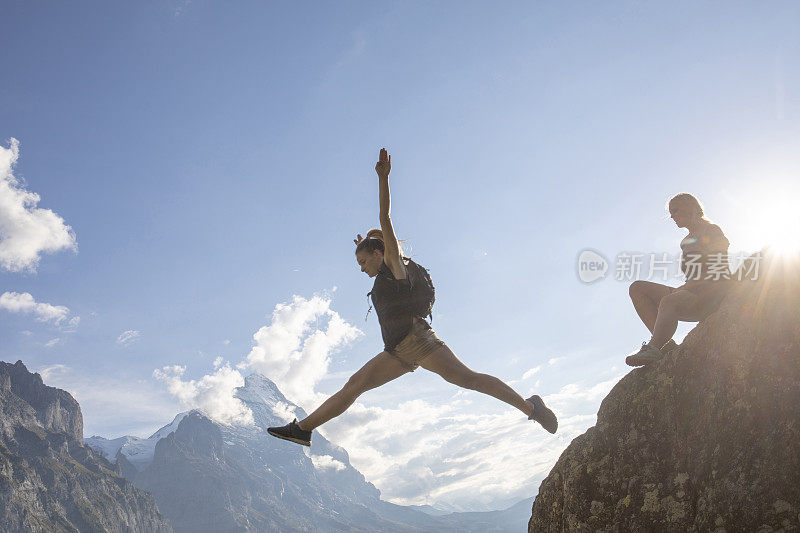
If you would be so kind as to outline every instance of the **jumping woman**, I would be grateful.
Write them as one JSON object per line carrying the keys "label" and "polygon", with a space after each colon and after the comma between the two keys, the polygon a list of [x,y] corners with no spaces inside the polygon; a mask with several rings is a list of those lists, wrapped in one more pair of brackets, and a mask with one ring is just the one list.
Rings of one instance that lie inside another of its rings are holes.
{"label": "jumping woman", "polygon": [[625,358],[629,366],[641,366],[657,360],[677,346],[672,337],[677,329],[678,321],[700,322],[718,309],[730,286],[730,272],[727,255],[729,242],[720,228],[705,218],[702,206],[695,197],[685,192],[673,197],[668,204],[670,216],[678,227],[687,229],[689,233],[681,242],[681,269],[686,278],[686,283],[677,288],[657,283],[639,280],[632,283],[629,292],[637,313],[652,335],[650,341],[644,343],[638,352]]}
{"label": "jumping woman", "polygon": [[420,266],[402,257],[390,216],[390,196],[388,179],[391,167],[391,159],[384,147],[380,153],[375,169],[378,174],[381,230],[371,230],[365,239],[357,239],[356,258],[362,272],[375,280],[371,293],[372,303],[378,317],[385,346],[383,351],[369,361],[349,379],[343,388],[329,398],[309,416],[299,422],[295,420],[286,426],[267,428],[270,435],[310,447],[312,430],[343,413],[363,393],[395,379],[420,367],[439,374],[447,381],[463,388],[475,390],[494,397],[520,410],[531,420],[538,422],[550,433],[555,433],[558,425],[556,416],[537,394],[525,400],[500,379],[486,374],[477,373],[465,366],[434,332],[425,318],[430,310],[429,306],[420,308],[418,294],[426,288],[430,280]]}

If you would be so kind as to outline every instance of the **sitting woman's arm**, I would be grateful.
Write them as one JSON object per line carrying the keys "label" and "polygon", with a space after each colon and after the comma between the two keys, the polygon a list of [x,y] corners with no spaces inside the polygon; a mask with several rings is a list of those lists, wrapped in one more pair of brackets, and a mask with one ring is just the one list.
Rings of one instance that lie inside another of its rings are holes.
{"label": "sitting woman's arm", "polygon": [[379,178],[380,223],[383,235],[384,249],[384,261],[392,272],[396,279],[406,279],[406,269],[401,257],[399,247],[390,216],[390,195],[388,179],[391,168],[391,158],[384,147],[382,148],[375,168]]}

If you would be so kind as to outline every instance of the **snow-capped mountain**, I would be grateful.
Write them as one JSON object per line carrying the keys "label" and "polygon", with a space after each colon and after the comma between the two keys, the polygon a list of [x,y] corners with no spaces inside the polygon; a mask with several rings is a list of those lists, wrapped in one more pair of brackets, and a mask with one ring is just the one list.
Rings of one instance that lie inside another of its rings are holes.
{"label": "snow-capped mountain", "polygon": [[262,375],[252,374],[234,394],[251,410],[255,423],[251,426],[229,426],[215,422],[199,411],[182,413],[147,439],[127,436],[109,440],[95,435],[85,442],[120,464],[123,474],[137,485],[153,494],[162,513],[167,516],[176,532],[275,531],[353,531],[373,532],[448,531],[515,531],[524,527],[531,508],[529,504],[511,529],[502,525],[492,513],[469,513],[469,517],[456,513],[444,516],[435,516],[410,507],[399,506],[380,499],[380,492],[351,465],[346,451],[316,433],[310,449],[268,436],[267,427],[285,424],[288,416],[306,417],[304,411],[286,399],[274,383]]}
{"label": "snow-capped mountain", "polygon": [[188,411],[177,415],[171,423],[163,427],[147,438],[131,436],[125,436],[110,440],[99,436],[94,436],[84,439],[85,443],[101,453],[112,463],[116,462],[118,454],[122,456],[139,472],[143,471],[152,461],[155,450],[156,443],[176,430],[180,422],[188,413]]}

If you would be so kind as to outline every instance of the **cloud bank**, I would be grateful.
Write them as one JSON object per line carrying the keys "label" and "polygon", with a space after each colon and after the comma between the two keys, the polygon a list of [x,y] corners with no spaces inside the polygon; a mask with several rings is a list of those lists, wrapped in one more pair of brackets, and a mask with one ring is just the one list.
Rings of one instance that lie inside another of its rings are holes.
{"label": "cloud bank", "polygon": [[249,368],[270,378],[287,398],[307,411],[313,409],[327,397],[313,391],[327,372],[330,362],[330,355],[333,351],[346,345],[363,333],[342,319],[335,311],[331,310],[331,300],[327,297],[316,295],[309,300],[295,295],[290,303],[278,304],[273,312],[270,324],[259,329],[253,336],[255,345],[239,368]]}
{"label": "cloud bank", "polygon": [[[501,508],[531,496],[569,442],[594,423],[598,404],[618,378],[571,384],[544,398],[559,414],[559,433],[551,435],[517,411],[489,397],[473,391],[456,389],[442,380],[441,388],[453,390],[452,396],[431,402],[407,391],[383,399],[380,406],[374,406],[374,397],[353,404],[344,414],[319,428],[319,433],[348,451],[351,463],[381,490],[384,498],[399,504],[445,504],[464,510],[487,510]],[[298,297],[276,306],[268,323],[253,335],[254,345],[244,360],[233,369],[220,358],[214,361],[215,372],[196,380],[184,380],[185,366],[166,367],[154,373],[185,406],[204,409],[212,418],[230,423],[244,423],[253,415],[233,397],[236,387],[243,383],[242,371],[253,370],[273,380],[288,399],[310,412],[328,396],[316,390],[330,367],[330,355],[362,334],[333,311],[328,296]],[[548,374],[558,360],[528,369],[520,382]],[[311,456],[316,469],[340,469],[344,466],[325,456]],[[280,404],[274,407],[275,414],[289,422],[295,415],[291,406]],[[414,380],[421,377],[413,373],[400,379]],[[341,385],[347,376],[341,375]]]}
{"label": "cloud bank", "polygon": [[[262,327],[254,335],[254,346],[244,360],[234,369],[219,356],[214,362],[215,371],[197,380],[182,379],[187,367],[178,365],[164,367],[154,371],[154,376],[167,385],[168,390],[186,407],[200,409],[213,419],[228,424],[253,424],[252,412],[238,399],[234,397],[235,389],[245,383],[240,370],[252,370],[268,377],[275,383],[288,399],[307,410],[311,409],[328,396],[314,392],[314,388],[325,375],[329,366],[331,353],[355,339],[362,332],[349,324],[331,309],[331,299],[324,296],[315,296],[309,299],[294,295],[292,302],[277,304],[272,314],[270,324]],[[291,420],[293,413],[287,406],[276,406],[279,416]],[[317,465],[327,468],[336,466],[317,458]]]}
{"label": "cloud bank", "polygon": [[26,190],[21,182],[12,173],[19,156],[19,142],[12,137],[8,148],[0,146],[0,268],[13,272],[26,271],[35,271],[43,253],[52,253],[64,250],[78,250],[75,235],[70,226],[66,225],[62,217],[50,210],[37,207],[40,200],[40,195]]}
{"label": "cloud bank", "polygon": [[68,308],[64,306],[56,306],[48,303],[40,302],[36,302],[33,296],[29,293],[5,292],[0,297],[0,310],[4,310],[12,313],[33,314],[38,321],[53,323],[57,325],[67,325],[73,327],[77,326],[80,320],[78,316],[70,317],[70,312]]}
{"label": "cloud bank", "polygon": [[223,365],[219,359],[214,363],[217,368],[214,373],[205,375],[198,380],[183,380],[182,377],[186,370],[185,366],[168,366],[155,370],[153,375],[157,379],[165,383],[169,392],[179,400],[184,407],[201,410],[211,418],[224,424],[253,425],[254,421],[252,413],[240,400],[234,397],[235,389],[244,385],[244,377],[236,370],[231,368],[228,363]]}
{"label": "cloud bank", "polygon": [[497,401],[474,391],[457,390],[448,401],[435,404],[419,399],[405,401],[392,408],[368,407],[358,401],[342,415],[318,429],[324,436],[347,450],[352,464],[380,489],[384,498],[402,505],[443,503],[465,511],[499,509],[532,496],[569,442],[596,422],[597,405],[616,382],[616,378],[595,384],[569,384],[543,399],[560,414],[558,434],[551,435],[516,411],[501,404],[499,413]]}

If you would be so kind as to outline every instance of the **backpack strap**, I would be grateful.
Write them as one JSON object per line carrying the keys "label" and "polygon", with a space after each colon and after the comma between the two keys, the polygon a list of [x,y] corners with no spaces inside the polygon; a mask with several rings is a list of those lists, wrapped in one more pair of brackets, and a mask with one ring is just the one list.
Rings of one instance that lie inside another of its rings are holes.
{"label": "backpack strap", "polygon": [[366,294],[368,300],[369,306],[368,310],[365,316],[365,324],[368,320],[369,314],[373,308],[371,299],[372,291],[371,291]]}

